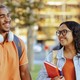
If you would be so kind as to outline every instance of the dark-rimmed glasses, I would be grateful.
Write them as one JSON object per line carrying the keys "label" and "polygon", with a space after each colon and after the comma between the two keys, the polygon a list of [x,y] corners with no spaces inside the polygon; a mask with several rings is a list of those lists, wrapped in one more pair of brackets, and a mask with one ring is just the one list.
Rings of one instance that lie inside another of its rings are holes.
{"label": "dark-rimmed glasses", "polygon": [[68,32],[72,32],[69,30],[63,29],[65,30],[58,31],[60,30],[56,31],[56,35],[58,36],[62,34],[64,37]]}

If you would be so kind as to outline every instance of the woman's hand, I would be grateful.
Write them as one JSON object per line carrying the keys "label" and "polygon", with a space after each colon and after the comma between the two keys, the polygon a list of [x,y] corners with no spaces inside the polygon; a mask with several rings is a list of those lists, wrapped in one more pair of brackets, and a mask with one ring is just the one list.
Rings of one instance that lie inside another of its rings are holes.
{"label": "woman's hand", "polygon": [[54,78],[51,78],[51,80],[64,80],[66,79],[62,76],[58,76]]}

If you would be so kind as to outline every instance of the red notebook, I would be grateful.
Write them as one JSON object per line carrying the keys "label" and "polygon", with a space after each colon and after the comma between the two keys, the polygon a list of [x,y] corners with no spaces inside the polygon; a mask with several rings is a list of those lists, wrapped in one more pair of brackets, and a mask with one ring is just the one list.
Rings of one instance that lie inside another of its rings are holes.
{"label": "red notebook", "polygon": [[45,67],[48,74],[48,77],[53,78],[57,76],[60,76],[59,69],[55,66],[52,64],[48,62],[44,62]]}

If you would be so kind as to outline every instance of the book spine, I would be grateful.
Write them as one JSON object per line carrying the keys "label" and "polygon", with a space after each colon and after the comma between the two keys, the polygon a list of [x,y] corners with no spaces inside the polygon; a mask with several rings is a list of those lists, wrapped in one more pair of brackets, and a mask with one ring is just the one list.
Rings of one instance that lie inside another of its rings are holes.
{"label": "book spine", "polygon": [[61,76],[63,76],[63,72],[59,70],[60,77]]}

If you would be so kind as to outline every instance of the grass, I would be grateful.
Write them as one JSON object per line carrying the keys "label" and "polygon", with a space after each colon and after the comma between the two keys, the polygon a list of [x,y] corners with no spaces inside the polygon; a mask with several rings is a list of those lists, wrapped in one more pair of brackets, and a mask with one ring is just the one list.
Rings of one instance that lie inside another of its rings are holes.
{"label": "grass", "polygon": [[40,70],[42,66],[43,65],[37,64],[36,65],[35,63],[34,68],[31,72],[32,80],[36,80],[37,77]]}

